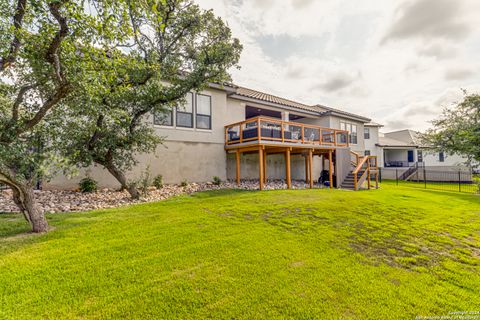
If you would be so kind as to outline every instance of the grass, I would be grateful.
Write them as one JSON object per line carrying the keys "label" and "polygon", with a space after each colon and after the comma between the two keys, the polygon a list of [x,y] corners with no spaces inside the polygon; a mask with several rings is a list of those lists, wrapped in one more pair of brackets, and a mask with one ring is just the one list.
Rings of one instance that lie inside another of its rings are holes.
{"label": "grass", "polygon": [[[480,194],[480,180],[476,176],[473,180],[473,183],[464,183],[460,184],[460,186],[458,182],[439,182],[427,181],[427,184],[423,181],[407,181],[399,180],[399,186],[416,188],[425,189],[441,190],[446,191],[467,193],[476,194]],[[396,180],[383,180],[384,185],[391,186],[396,186]]]}
{"label": "grass", "polygon": [[0,319],[118,319],[253,319],[406,319],[418,316],[441,316],[457,311],[477,311],[480,304],[480,198],[474,195],[397,187],[385,185],[379,190],[358,192],[321,190],[250,192],[232,191],[207,192],[156,203],[95,212],[48,215],[49,221],[56,230],[44,235],[27,234],[28,227],[17,214],[0,214]]}

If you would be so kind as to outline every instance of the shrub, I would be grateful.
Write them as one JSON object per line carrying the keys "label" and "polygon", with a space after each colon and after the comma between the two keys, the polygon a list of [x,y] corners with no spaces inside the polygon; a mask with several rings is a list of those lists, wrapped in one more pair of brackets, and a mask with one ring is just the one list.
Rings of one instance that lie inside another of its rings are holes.
{"label": "shrub", "polygon": [[150,166],[147,166],[145,170],[143,171],[142,172],[138,180],[137,185],[139,190],[143,197],[148,195],[149,188],[152,184]]}
{"label": "shrub", "polygon": [[186,179],[182,181],[180,185],[180,186],[184,187],[188,186],[188,182]]}
{"label": "shrub", "polygon": [[161,175],[157,175],[153,180],[153,186],[154,186],[158,189],[164,188],[163,187],[163,176]]}
{"label": "shrub", "polygon": [[222,181],[218,176],[214,176],[213,179],[212,183],[217,186],[220,186],[222,182]]}
{"label": "shrub", "polygon": [[87,178],[82,179],[79,184],[80,191],[83,193],[88,193],[97,191],[97,182],[93,179],[89,177],[85,177]]}

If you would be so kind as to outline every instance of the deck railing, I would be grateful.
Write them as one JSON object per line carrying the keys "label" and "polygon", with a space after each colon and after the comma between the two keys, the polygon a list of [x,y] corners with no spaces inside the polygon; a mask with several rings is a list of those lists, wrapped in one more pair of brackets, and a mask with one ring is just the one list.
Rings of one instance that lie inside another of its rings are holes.
{"label": "deck railing", "polygon": [[284,121],[272,118],[264,117],[260,116],[236,123],[225,126],[225,140],[227,145],[239,144],[252,141],[270,141],[286,143],[295,143],[344,147],[349,146],[348,137],[348,131],[344,130],[340,130],[295,122]]}
{"label": "deck railing", "polygon": [[375,176],[376,188],[378,188],[378,175],[379,173],[378,160],[377,156],[360,156],[355,152],[351,152],[351,162],[354,168],[352,172],[354,177],[354,190],[358,190],[360,186],[359,187],[359,183],[366,175],[366,179],[368,184],[368,189],[372,188],[371,187],[371,176]]}

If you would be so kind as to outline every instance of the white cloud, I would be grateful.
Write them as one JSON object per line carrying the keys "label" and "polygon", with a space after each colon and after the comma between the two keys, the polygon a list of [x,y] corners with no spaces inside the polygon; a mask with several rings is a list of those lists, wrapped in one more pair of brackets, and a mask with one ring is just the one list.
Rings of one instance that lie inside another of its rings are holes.
{"label": "white cloud", "polygon": [[424,129],[441,111],[441,105],[438,101],[456,93],[457,99],[462,87],[480,90],[480,74],[477,62],[480,48],[480,29],[477,24],[480,0],[397,0],[393,1],[369,0],[354,2],[346,0],[195,0],[204,8],[211,8],[227,22],[244,46],[241,62],[242,70],[232,70],[234,81],[239,84],[310,104],[325,104],[370,117],[376,121],[386,125],[386,130],[395,129],[405,125],[413,129]]}

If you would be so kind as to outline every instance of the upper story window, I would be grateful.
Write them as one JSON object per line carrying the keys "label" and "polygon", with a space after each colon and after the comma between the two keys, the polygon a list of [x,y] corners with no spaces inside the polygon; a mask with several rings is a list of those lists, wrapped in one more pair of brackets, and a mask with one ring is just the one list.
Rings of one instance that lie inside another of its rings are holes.
{"label": "upper story window", "polygon": [[173,113],[173,109],[170,108],[170,109],[163,112],[159,112],[155,114],[154,115],[154,123],[155,125],[168,126],[173,126],[173,117],[174,117]]}
{"label": "upper story window", "polygon": [[352,144],[358,144],[358,129],[357,125],[349,123],[344,122],[340,122],[340,129],[349,131],[349,143]]}
{"label": "upper story window", "polygon": [[193,128],[193,93],[188,93],[186,97],[185,105],[181,106],[176,107],[176,126],[178,127]]}
{"label": "upper story window", "polygon": [[211,117],[212,111],[211,101],[211,97],[206,95],[197,94],[196,112],[196,127],[199,129],[211,129],[212,125],[212,121]]}
{"label": "upper story window", "polygon": [[366,140],[370,139],[370,128],[364,128],[364,139],[366,139]]}

